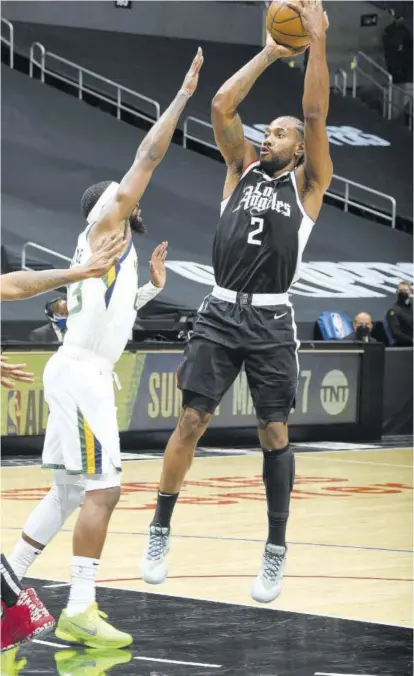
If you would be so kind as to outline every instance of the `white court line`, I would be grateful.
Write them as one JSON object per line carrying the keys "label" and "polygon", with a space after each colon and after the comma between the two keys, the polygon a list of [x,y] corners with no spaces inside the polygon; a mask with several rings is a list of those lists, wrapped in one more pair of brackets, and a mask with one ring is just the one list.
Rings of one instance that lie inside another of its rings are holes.
{"label": "white court line", "polygon": [[[395,451],[409,451],[413,452],[413,447],[403,446],[402,447],[370,448],[341,449],[333,449],[313,450],[305,453],[302,455],[318,455],[328,453],[336,454],[337,453],[347,453],[345,454],[354,453],[390,452]],[[295,445],[293,441],[292,443],[293,447]]]}
{"label": "white court line", "polygon": [[[276,607],[266,606],[262,605],[258,606],[240,602],[236,603],[228,601],[213,599],[209,599],[184,595],[179,595],[171,593],[139,590],[132,588],[107,585],[100,584],[99,587],[111,589],[119,591],[128,591],[139,594],[153,594],[153,595],[176,598],[181,598],[194,601],[203,601],[209,603],[214,603],[224,605],[236,606],[253,609],[263,612],[276,612],[280,613],[284,612],[297,614],[299,615],[314,616],[358,622],[373,625],[392,626],[407,629],[412,629],[408,625],[368,620],[316,612],[295,610],[291,609],[283,609]],[[45,580],[45,577],[37,577],[32,575],[31,579]],[[57,581],[51,579],[49,581]]]}
{"label": "white court line", "polygon": [[[379,466],[385,466],[392,467],[396,469],[401,468],[407,468],[411,469],[414,467],[411,465],[407,465],[391,463],[386,463],[370,461],[364,461],[352,460],[341,458],[332,458],[331,460],[333,461],[345,463],[370,465]],[[301,455],[301,460],[306,459],[317,460],[326,462],[326,458],[314,457],[309,457],[310,454],[307,454],[304,456]]]}
{"label": "white court line", "polygon": [[38,643],[40,644],[54,647],[59,648],[69,649],[70,647],[71,646],[55,643],[52,642],[36,639],[33,640],[34,643]]}
{"label": "white court line", "polygon": [[197,666],[209,668],[222,668],[222,665],[201,663],[194,662],[173,660],[166,659],[138,656],[132,659],[154,662],[167,663],[172,664],[192,666]]}
{"label": "white court line", "polygon": [[57,588],[61,587],[70,586],[70,583],[60,583],[58,584],[44,585],[44,588]]}
{"label": "white court line", "polygon": [[[167,663],[172,664],[192,666],[197,666],[209,668],[222,668],[222,665],[201,663],[194,662],[173,660],[167,659],[154,658],[150,657],[139,656],[132,659],[145,661]],[[56,648],[68,649],[69,646],[44,640],[34,639],[32,642]]]}
{"label": "white court line", "polygon": [[[313,457],[325,454],[346,453],[345,454],[367,452],[365,453],[376,452],[405,451],[409,451],[413,452],[413,448],[404,446],[405,447],[383,448],[361,448],[336,450],[326,449],[317,451],[313,450],[308,452],[300,452],[300,457]],[[233,455],[216,455],[196,457],[197,461],[216,459],[226,459],[237,457],[236,459],[256,457],[255,455],[244,455],[243,452],[249,450],[249,449],[240,449],[241,455],[237,456]],[[32,465],[9,465],[5,466],[1,465],[1,470],[14,469],[18,468],[18,469],[30,467],[42,467],[41,463]],[[160,453],[158,457],[145,459],[146,462],[158,462],[164,458]],[[260,456],[260,449],[250,449],[256,451],[258,456]],[[142,462],[145,460],[130,460],[128,462]],[[226,449],[221,450],[226,451]],[[50,470],[45,470],[45,472]]]}

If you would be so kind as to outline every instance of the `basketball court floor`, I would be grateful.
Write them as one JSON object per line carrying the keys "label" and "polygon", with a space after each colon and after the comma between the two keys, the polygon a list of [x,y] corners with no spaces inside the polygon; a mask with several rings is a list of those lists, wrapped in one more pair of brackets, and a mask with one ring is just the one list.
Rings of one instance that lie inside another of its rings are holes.
{"label": "basketball court floor", "polygon": [[[403,676],[412,675],[412,525],[412,449],[374,445],[361,448],[350,444],[348,450],[325,450],[321,447],[296,446],[296,476],[288,533],[289,549],[283,595],[267,606],[258,605],[249,597],[249,586],[258,569],[266,532],[266,505],[261,476],[261,454],[255,450],[199,451],[185,485],[173,518],[173,547],[169,557],[169,577],[163,586],[149,587],[139,577],[139,562],[145,543],[147,526],[152,517],[161,465],[159,454],[128,455],[124,465],[122,498],[114,515],[99,572],[98,601],[115,625],[135,636],[130,650],[101,653],[63,644],[52,635],[2,656],[2,674],[141,674],[149,676],[225,675],[244,676]],[[2,467],[2,551],[9,553],[29,512],[48,489],[50,475],[38,466],[26,463]],[[58,615],[67,598],[73,518],[31,568],[32,582],[51,611]]]}

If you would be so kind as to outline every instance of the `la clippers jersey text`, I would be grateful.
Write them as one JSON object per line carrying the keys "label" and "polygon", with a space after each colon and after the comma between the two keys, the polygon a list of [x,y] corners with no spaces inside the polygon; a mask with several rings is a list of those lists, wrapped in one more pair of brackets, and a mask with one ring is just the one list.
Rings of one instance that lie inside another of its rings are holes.
{"label": "la clippers jersey text", "polygon": [[239,292],[277,294],[285,293],[299,276],[299,269],[303,253],[314,223],[306,213],[300,201],[297,189],[295,172],[288,172],[275,179],[268,176],[260,167],[260,163],[256,162],[248,167],[234,191],[222,204],[221,215],[216,231],[213,247],[213,262],[216,284],[224,288]]}

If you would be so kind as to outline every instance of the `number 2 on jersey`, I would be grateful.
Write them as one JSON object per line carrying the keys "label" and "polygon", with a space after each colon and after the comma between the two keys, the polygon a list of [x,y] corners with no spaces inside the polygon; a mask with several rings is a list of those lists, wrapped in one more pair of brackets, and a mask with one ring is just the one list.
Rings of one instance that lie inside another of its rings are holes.
{"label": "number 2 on jersey", "polygon": [[262,244],[262,240],[257,238],[257,234],[258,235],[263,232],[264,226],[264,219],[259,217],[251,217],[251,225],[255,226],[257,225],[258,227],[249,233],[247,240],[249,244],[253,244],[259,246]]}

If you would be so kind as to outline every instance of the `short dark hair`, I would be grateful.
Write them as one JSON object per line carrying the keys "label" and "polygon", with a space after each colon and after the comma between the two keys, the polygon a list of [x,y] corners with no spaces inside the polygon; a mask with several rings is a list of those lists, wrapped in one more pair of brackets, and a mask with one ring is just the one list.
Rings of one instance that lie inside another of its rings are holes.
{"label": "short dark hair", "polygon": [[87,188],[82,196],[81,201],[81,206],[82,214],[85,220],[88,218],[89,214],[101,196],[111,184],[113,181],[102,181]]}
{"label": "short dark hair", "polygon": [[[295,123],[296,130],[297,134],[298,137],[301,142],[304,142],[305,135],[304,130],[304,124],[300,119],[296,118],[292,118],[292,119]],[[299,158],[297,162],[296,166],[299,166],[304,162],[305,158],[305,154],[303,153]]]}

